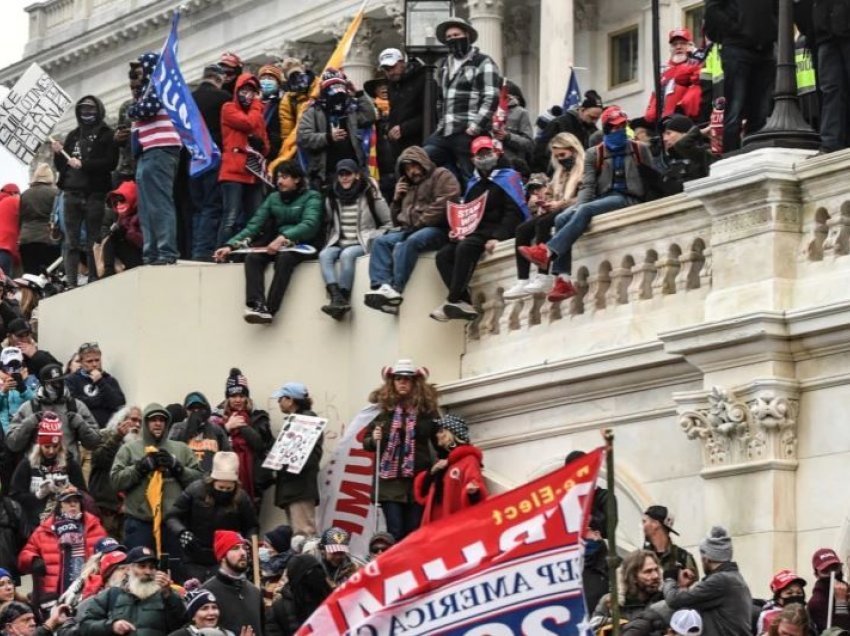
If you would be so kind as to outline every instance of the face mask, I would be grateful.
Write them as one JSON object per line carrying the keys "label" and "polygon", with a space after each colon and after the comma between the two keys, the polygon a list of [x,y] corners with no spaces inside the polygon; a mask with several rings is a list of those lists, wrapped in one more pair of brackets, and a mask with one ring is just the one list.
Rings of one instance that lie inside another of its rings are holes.
{"label": "face mask", "polygon": [[344,114],[347,108],[348,96],[344,91],[340,91],[328,95],[326,100],[327,110],[330,114],[339,115]]}
{"label": "face mask", "polygon": [[233,499],[235,495],[235,491],[223,491],[213,490],[212,496],[216,504],[223,505],[229,504]]}
{"label": "face mask", "polygon": [[260,561],[265,562],[271,559],[272,556],[271,549],[267,547],[260,547],[258,551],[258,556]]}
{"label": "face mask", "polygon": [[54,384],[49,383],[44,385],[44,389],[46,397],[51,401],[54,401],[58,399],[60,395],[60,392]]}
{"label": "face mask", "polygon": [[81,113],[79,117],[81,123],[88,125],[95,124],[97,117],[95,114],[85,114]]}
{"label": "face mask", "polygon": [[627,140],[627,134],[625,128],[620,128],[604,135],[604,141],[609,148],[618,147],[623,147]]}
{"label": "face mask", "polygon": [[571,157],[565,157],[558,160],[559,164],[567,171],[571,171],[575,165],[575,157],[569,156]]}
{"label": "face mask", "polygon": [[447,40],[446,45],[452,55],[456,58],[460,59],[465,57],[469,53],[471,46],[469,38],[463,37]]}
{"label": "face mask", "polygon": [[495,167],[498,160],[498,156],[487,156],[489,157],[477,158],[473,158],[473,163],[480,173],[488,173],[492,171]]}
{"label": "face mask", "polygon": [[604,543],[602,540],[585,540],[585,556],[590,556],[594,554],[599,551]]}
{"label": "face mask", "polygon": [[269,97],[273,96],[278,93],[279,88],[278,83],[274,80],[268,79],[260,80],[261,91],[264,97]]}
{"label": "face mask", "polygon": [[791,604],[796,604],[805,605],[805,595],[796,595],[784,597],[782,600],[782,606],[785,607]]}
{"label": "face mask", "polygon": [[237,95],[237,99],[240,105],[245,108],[249,107],[253,101],[253,94],[248,95],[244,95],[240,93]]}
{"label": "face mask", "polygon": [[514,107],[519,106],[519,101],[517,97],[515,96],[509,96],[508,99],[508,103],[509,107]]}

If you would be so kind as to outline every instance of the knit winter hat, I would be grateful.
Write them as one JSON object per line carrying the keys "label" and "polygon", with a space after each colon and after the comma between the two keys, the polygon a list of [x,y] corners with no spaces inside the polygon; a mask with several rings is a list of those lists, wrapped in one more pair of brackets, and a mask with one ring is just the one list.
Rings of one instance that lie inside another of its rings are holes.
{"label": "knit winter hat", "polygon": [[5,604],[0,612],[0,629],[4,628],[11,623],[25,615],[29,614],[33,614],[33,609],[28,605],[24,603],[16,601],[10,601]]}
{"label": "knit winter hat", "polygon": [[4,568],[0,568],[0,580],[7,578],[11,579],[13,578],[9,571]]}
{"label": "knit winter hat", "polygon": [[369,548],[370,554],[374,549],[377,544],[382,543],[389,547],[393,546],[396,542],[394,537],[390,533],[384,532],[378,532],[373,535],[370,540],[369,544]]}
{"label": "knit winter hat", "polygon": [[283,81],[283,73],[279,67],[274,65],[263,65],[259,70],[257,74],[258,79],[264,75],[269,75],[274,77],[280,85]]}
{"label": "knit winter hat", "polygon": [[279,553],[285,552],[289,550],[291,546],[292,536],[292,529],[290,526],[282,524],[274,528],[265,534],[265,538],[275,551]]}
{"label": "knit winter hat", "polygon": [[469,443],[469,429],[467,423],[459,416],[451,414],[447,414],[441,418],[434,421],[437,429],[445,429],[452,433],[457,441],[465,443]]}
{"label": "knit winter hat", "polygon": [[688,133],[694,126],[694,122],[686,116],[681,114],[674,114],[667,119],[663,124],[663,129],[681,133]]}
{"label": "knit winter hat", "polygon": [[231,368],[229,375],[226,381],[226,387],[225,392],[227,397],[240,396],[249,397],[250,394],[247,379],[238,368]]}
{"label": "knit winter hat", "polygon": [[346,87],[347,83],[347,78],[343,72],[334,68],[329,67],[322,73],[320,89],[324,92],[331,88],[332,86],[339,85]]}
{"label": "knit winter hat", "polygon": [[219,451],[214,454],[212,464],[211,479],[225,481],[238,481],[239,458],[236,453],[227,451]]}
{"label": "knit winter hat", "polygon": [[191,621],[199,609],[205,605],[212,603],[217,604],[217,600],[215,596],[210,590],[199,588],[186,592],[184,599],[186,610],[189,621]]}
{"label": "knit winter hat", "polygon": [[214,534],[214,554],[217,561],[221,561],[232,548],[241,545],[247,545],[247,540],[237,532],[228,530],[216,530]]}
{"label": "knit winter hat", "polygon": [[62,423],[57,414],[51,411],[44,411],[39,422],[37,437],[37,444],[41,445],[52,444],[60,444],[62,441]]}
{"label": "knit winter hat", "polygon": [[710,531],[708,536],[703,539],[700,543],[700,551],[703,556],[711,561],[720,562],[727,562],[732,560],[733,552],[732,543],[727,530],[721,526],[713,526]]}

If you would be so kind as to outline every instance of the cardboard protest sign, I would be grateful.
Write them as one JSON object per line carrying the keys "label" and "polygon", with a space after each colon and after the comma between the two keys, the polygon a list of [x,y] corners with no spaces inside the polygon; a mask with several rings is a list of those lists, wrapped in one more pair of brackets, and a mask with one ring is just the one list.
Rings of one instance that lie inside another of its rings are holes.
{"label": "cardboard protest sign", "polygon": [[281,470],[285,465],[288,473],[298,474],[302,470],[313,449],[323,432],[327,424],[327,419],[297,414],[293,414],[285,417],[283,426],[272,448],[263,463],[264,468],[275,470]]}
{"label": "cardboard protest sign", "polygon": [[450,228],[449,237],[456,240],[462,240],[474,232],[478,226],[483,216],[486,205],[488,192],[486,192],[479,197],[467,203],[455,203],[449,202],[447,205],[447,217]]}

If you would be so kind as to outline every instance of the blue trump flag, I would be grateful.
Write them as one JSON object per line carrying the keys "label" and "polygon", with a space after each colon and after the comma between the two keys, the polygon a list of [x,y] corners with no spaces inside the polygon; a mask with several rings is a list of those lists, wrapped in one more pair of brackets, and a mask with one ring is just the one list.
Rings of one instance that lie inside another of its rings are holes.
{"label": "blue trump flag", "polygon": [[184,147],[191,153],[190,176],[197,176],[211,169],[217,168],[220,162],[220,150],[213,141],[190,90],[183,77],[177,60],[179,11],[175,11],[172,21],[171,29],[151,78],[151,82],[169,117],[178,132]]}
{"label": "blue trump flag", "polygon": [[570,77],[562,106],[564,111],[577,107],[580,103],[581,99],[581,93],[575,71],[571,66],[571,72]]}

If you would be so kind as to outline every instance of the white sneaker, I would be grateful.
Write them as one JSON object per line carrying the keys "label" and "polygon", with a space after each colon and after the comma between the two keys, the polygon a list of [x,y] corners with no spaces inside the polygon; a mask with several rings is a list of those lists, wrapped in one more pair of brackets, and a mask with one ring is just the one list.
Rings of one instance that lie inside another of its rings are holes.
{"label": "white sneaker", "polygon": [[375,293],[384,296],[387,304],[394,305],[402,304],[403,296],[390,285],[385,283],[381,285]]}
{"label": "white sneaker", "polygon": [[470,304],[464,301],[460,301],[455,303],[450,302],[445,304],[442,309],[448,319],[453,319],[472,320],[476,319],[479,315],[478,311]]}
{"label": "white sneaker", "polygon": [[445,305],[441,304],[429,314],[431,318],[439,322],[448,322],[450,319],[445,313],[444,309]]}
{"label": "white sneaker", "polygon": [[517,300],[522,299],[530,295],[525,289],[529,282],[529,280],[519,279],[509,288],[503,292],[503,298],[506,300]]}
{"label": "white sneaker", "polygon": [[403,296],[390,285],[385,283],[378,288],[370,291],[364,297],[365,304],[371,308],[382,310],[386,306],[396,308],[403,302]]}
{"label": "white sneaker", "polygon": [[524,289],[526,293],[531,295],[540,294],[548,294],[553,288],[555,281],[555,276],[551,275],[537,273],[525,286]]}

